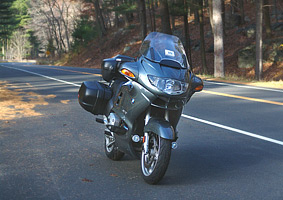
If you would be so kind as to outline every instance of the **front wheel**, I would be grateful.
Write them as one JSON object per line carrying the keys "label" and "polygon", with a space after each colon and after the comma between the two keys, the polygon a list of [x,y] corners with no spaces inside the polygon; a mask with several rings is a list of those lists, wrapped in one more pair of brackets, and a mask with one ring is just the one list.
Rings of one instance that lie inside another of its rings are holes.
{"label": "front wheel", "polygon": [[159,182],[163,177],[164,176],[166,171],[169,164],[171,153],[171,141],[160,137],[160,136],[154,133],[148,133],[148,148],[146,153],[145,147],[143,148],[141,162],[141,167],[143,179],[148,183],[151,184],[155,184]]}

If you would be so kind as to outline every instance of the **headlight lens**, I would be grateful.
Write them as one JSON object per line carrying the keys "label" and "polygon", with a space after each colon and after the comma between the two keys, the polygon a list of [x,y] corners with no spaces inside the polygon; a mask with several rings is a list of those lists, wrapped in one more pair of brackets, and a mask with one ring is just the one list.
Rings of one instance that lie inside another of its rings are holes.
{"label": "headlight lens", "polygon": [[186,91],[188,87],[188,83],[182,82],[177,80],[166,78],[162,78],[150,75],[148,75],[148,78],[151,84],[157,88],[161,91],[167,93],[165,94],[174,95],[178,95],[183,93],[186,92]]}

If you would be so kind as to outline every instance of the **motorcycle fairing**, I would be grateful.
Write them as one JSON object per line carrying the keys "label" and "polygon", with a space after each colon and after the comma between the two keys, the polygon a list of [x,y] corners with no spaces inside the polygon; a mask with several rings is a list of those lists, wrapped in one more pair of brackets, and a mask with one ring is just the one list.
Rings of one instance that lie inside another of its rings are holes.
{"label": "motorcycle fairing", "polygon": [[120,118],[127,124],[128,128],[132,129],[133,124],[136,119],[151,103],[155,98],[156,100],[156,96],[138,83],[134,81],[128,81],[122,85],[117,95],[114,100],[113,109],[114,112],[119,115]]}

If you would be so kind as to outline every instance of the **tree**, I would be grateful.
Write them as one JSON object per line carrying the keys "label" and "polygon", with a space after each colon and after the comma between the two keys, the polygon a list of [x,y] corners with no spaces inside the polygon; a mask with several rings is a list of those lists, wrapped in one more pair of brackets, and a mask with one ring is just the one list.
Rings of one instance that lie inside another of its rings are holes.
{"label": "tree", "polygon": [[147,33],[147,29],[146,14],[146,9],[145,0],[138,0],[139,8],[140,23],[141,27],[141,31],[142,39],[144,39],[146,37]]}
{"label": "tree", "polygon": [[278,23],[278,17],[277,4],[277,0],[273,0],[273,12],[275,15],[276,23]]}
{"label": "tree", "polygon": [[[129,26],[130,24],[130,22],[133,18],[133,13],[137,11],[137,4],[131,1],[125,1],[119,4],[118,5],[118,1],[112,10],[117,14],[117,20],[119,19],[118,16],[118,15],[122,15],[125,23],[125,26]],[[139,3],[140,0],[137,2]]]}
{"label": "tree", "polygon": [[264,0],[263,15],[265,27],[266,34],[268,38],[270,38],[272,33],[271,29],[271,25],[270,16],[269,7],[268,0]]}
{"label": "tree", "polygon": [[74,29],[76,20],[80,14],[80,2],[76,2],[72,0],[30,0],[29,13],[32,19],[27,27],[34,31],[34,35],[37,37],[41,44],[41,48],[46,49],[48,41],[53,41],[56,49],[55,53],[60,56],[61,54],[70,50],[70,45],[72,40],[72,33]]}
{"label": "tree", "polygon": [[102,13],[99,3],[99,0],[93,0],[94,2],[95,11],[96,21],[98,25],[99,28],[100,26],[101,37],[105,35],[106,33],[106,29],[103,16]]}
{"label": "tree", "polygon": [[73,45],[73,50],[78,50],[81,46],[86,45],[93,39],[97,37],[99,33],[98,33],[97,29],[89,19],[89,16],[85,15],[84,14],[81,18],[76,21],[75,28],[72,34],[73,40],[74,40]]}
{"label": "tree", "polygon": [[191,68],[193,68],[192,64],[191,51],[190,36],[189,32],[188,15],[188,9],[187,0],[183,0],[184,11],[183,12],[184,28],[185,44],[185,50],[187,57],[189,57],[188,61]]}
{"label": "tree", "polygon": [[8,42],[10,35],[11,37],[12,32],[15,28],[17,24],[12,8],[11,9],[13,1],[11,0],[1,0],[0,5],[0,45],[2,48],[2,55],[5,55],[8,47]]}
{"label": "tree", "polygon": [[214,32],[213,30],[214,36],[214,76],[217,77],[224,77],[224,54],[223,35],[223,28],[221,12],[222,8],[221,3],[223,1],[218,0],[214,0],[213,3],[213,22]]}
{"label": "tree", "polygon": [[208,73],[206,59],[205,47],[204,32],[204,27],[203,10],[203,0],[200,0],[199,3],[198,11],[199,19],[200,36],[200,48],[201,54],[202,68],[202,72],[206,74]]}
{"label": "tree", "polygon": [[161,20],[161,32],[168,34],[172,34],[172,32],[170,22],[170,18],[168,4],[167,0],[160,0],[160,4]]}
{"label": "tree", "polygon": [[262,63],[263,65],[262,56],[262,33],[263,15],[263,0],[257,0],[256,3],[256,12],[257,10],[256,19],[256,58],[255,75],[257,80],[261,80],[262,78]]}
{"label": "tree", "polygon": [[156,31],[156,24],[155,13],[155,9],[154,0],[148,0],[148,4],[147,2],[148,6],[149,14],[150,18],[149,16],[150,23],[151,31]]}
{"label": "tree", "polygon": [[241,15],[241,24],[244,24],[245,20],[244,4],[244,0],[238,0],[239,2],[239,7]]}
{"label": "tree", "polygon": [[10,42],[9,51],[11,58],[14,58],[18,60],[21,60],[27,56],[29,52],[31,47],[29,42],[28,40],[28,36],[23,29],[19,29],[15,31],[14,31],[11,38]]}
{"label": "tree", "polygon": [[208,0],[208,5],[209,15],[210,23],[212,31],[213,32],[214,32],[213,21],[213,9],[212,0]]}

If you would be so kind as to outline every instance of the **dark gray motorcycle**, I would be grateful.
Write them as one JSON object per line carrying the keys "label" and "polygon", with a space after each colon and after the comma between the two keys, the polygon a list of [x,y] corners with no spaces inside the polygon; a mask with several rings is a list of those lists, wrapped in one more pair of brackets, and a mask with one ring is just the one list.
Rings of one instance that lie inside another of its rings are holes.
{"label": "dark gray motorcycle", "polygon": [[152,32],[145,38],[140,49],[140,55],[137,59],[126,56],[119,55],[113,58],[103,60],[101,67],[102,77],[107,83],[92,81],[86,81],[82,83],[79,92],[79,103],[86,110],[95,115],[102,115],[104,118],[96,118],[97,122],[105,124],[106,128],[104,133],[105,139],[105,152],[107,157],[113,160],[120,160],[126,153],[141,159],[141,170],[143,179],[150,184],[156,184],[162,179],[167,169],[170,160],[171,150],[177,148],[178,133],[176,128],[182,113],[182,109],[194,93],[202,90],[203,86],[202,80],[193,74],[188,63],[186,55],[182,44],[178,37],[156,32]]}

